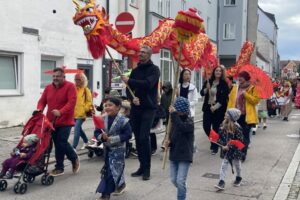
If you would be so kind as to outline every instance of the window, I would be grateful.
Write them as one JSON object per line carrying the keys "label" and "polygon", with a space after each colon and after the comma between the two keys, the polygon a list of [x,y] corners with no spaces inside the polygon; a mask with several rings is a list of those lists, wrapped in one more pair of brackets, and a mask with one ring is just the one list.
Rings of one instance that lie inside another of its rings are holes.
{"label": "window", "polygon": [[158,14],[163,15],[163,0],[158,0]]}
{"label": "window", "polygon": [[45,88],[45,86],[52,82],[52,76],[49,74],[48,74],[43,73],[48,70],[53,70],[56,66],[56,61],[48,60],[41,60],[41,82],[40,86],[41,88]]}
{"label": "window", "polygon": [[235,39],[235,24],[224,24],[224,26],[223,39],[227,40],[231,39]]}
{"label": "window", "polygon": [[161,59],[161,66],[160,64],[161,70],[161,81],[162,83],[166,81],[172,81],[172,62],[171,53],[170,51],[166,49],[162,49],[161,52],[161,56],[160,61]]}
{"label": "window", "polygon": [[20,77],[21,79],[20,61],[20,57],[21,55],[6,53],[0,53],[0,95],[14,95],[21,94],[21,82]]}
{"label": "window", "polygon": [[138,0],[130,0],[130,5],[138,8]]}
{"label": "window", "polygon": [[236,1],[234,0],[225,0],[224,5],[227,6],[235,6],[236,5]]}

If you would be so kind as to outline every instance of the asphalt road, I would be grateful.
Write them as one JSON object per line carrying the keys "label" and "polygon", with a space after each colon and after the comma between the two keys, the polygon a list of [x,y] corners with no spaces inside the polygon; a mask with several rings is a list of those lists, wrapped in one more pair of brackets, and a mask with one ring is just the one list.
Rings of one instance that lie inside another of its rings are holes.
{"label": "asphalt road", "polygon": [[[188,200],[218,200],[231,199],[242,200],[251,199],[267,200],[272,199],[287,169],[297,147],[299,143],[299,139],[294,137],[289,137],[286,135],[298,134],[300,126],[300,109],[292,112],[289,122],[283,122],[278,118],[270,119],[266,130],[258,129],[257,134],[252,137],[252,142],[246,162],[242,166],[242,175],[243,179],[241,187],[233,187],[232,183],[235,177],[228,168],[225,192],[216,192],[213,186],[218,182],[218,176],[221,160],[218,155],[212,156],[209,151],[209,144],[203,131],[201,123],[197,123],[195,131],[196,136],[197,152],[194,156],[194,162],[190,170],[188,180]],[[103,165],[103,161],[101,157],[88,158],[87,155],[80,156],[81,164],[80,174],[72,175],[70,162],[65,160],[66,166],[65,173],[63,176],[55,178],[54,184],[50,186],[43,186],[40,182],[40,177],[37,177],[36,181],[28,186],[28,190],[26,194],[22,195],[18,195],[13,192],[13,187],[16,180],[11,180],[6,191],[0,193],[0,199],[26,199],[61,200],[65,199],[84,200],[94,199],[99,196],[95,191],[100,179],[99,171]],[[125,192],[122,196],[110,198],[114,200],[169,200],[176,199],[176,188],[170,183],[168,166],[165,170],[161,170],[163,153],[161,152],[152,157],[152,163],[151,180],[147,181],[143,181],[139,178],[134,178],[130,177],[130,173],[136,170],[138,166],[138,160],[132,157],[126,160],[126,179],[127,187]],[[158,145],[162,139],[162,134],[158,136]],[[5,146],[2,140],[1,142],[2,147]]]}

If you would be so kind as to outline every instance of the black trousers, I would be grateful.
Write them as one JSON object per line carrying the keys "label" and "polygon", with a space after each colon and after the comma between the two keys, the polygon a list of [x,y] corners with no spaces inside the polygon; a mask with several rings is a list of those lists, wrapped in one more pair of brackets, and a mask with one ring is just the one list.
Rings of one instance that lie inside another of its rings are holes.
{"label": "black trousers", "polygon": [[250,141],[250,133],[251,127],[255,126],[252,124],[247,124],[246,121],[246,115],[241,115],[238,121],[237,122],[239,123],[243,130],[244,142],[245,146],[243,150],[242,148],[242,152],[244,153],[242,160],[245,160],[247,155],[247,152]]}
{"label": "black trousers", "polygon": [[140,163],[140,167],[141,171],[150,170],[151,164],[151,157],[150,136],[150,130],[153,123],[154,117],[155,117],[156,109],[143,109],[133,108],[131,111],[130,117],[130,121],[135,137],[136,144],[136,148],[138,153],[138,159]]}
{"label": "black trousers", "polygon": [[[220,112],[216,111],[215,113],[212,113],[210,109],[204,112],[203,113],[203,128],[207,136],[209,137],[209,134],[212,127],[214,131],[218,132],[221,124],[224,119],[224,112]],[[218,151],[218,145],[211,143],[210,150],[212,150],[216,152]]]}

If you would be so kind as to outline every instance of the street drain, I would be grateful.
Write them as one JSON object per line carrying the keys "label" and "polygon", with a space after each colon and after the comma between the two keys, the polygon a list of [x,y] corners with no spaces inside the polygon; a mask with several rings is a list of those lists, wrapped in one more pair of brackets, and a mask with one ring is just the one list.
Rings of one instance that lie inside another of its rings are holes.
{"label": "street drain", "polygon": [[219,179],[219,174],[209,173],[204,173],[206,174],[202,175],[202,177],[213,179]]}

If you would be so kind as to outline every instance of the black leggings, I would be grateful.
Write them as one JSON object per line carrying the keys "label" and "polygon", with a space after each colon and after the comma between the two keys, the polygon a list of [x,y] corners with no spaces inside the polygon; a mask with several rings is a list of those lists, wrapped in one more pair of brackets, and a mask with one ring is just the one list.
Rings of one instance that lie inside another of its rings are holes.
{"label": "black leggings", "polygon": [[[218,132],[221,124],[224,119],[224,113],[218,112],[213,113],[209,110],[204,112],[203,113],[203,128],[207,136],[209,137],[209,134],[212,127],[214,131]],[[218,151],[218,145],[211,143],[210,150],[212,150],[216,152]]]}

